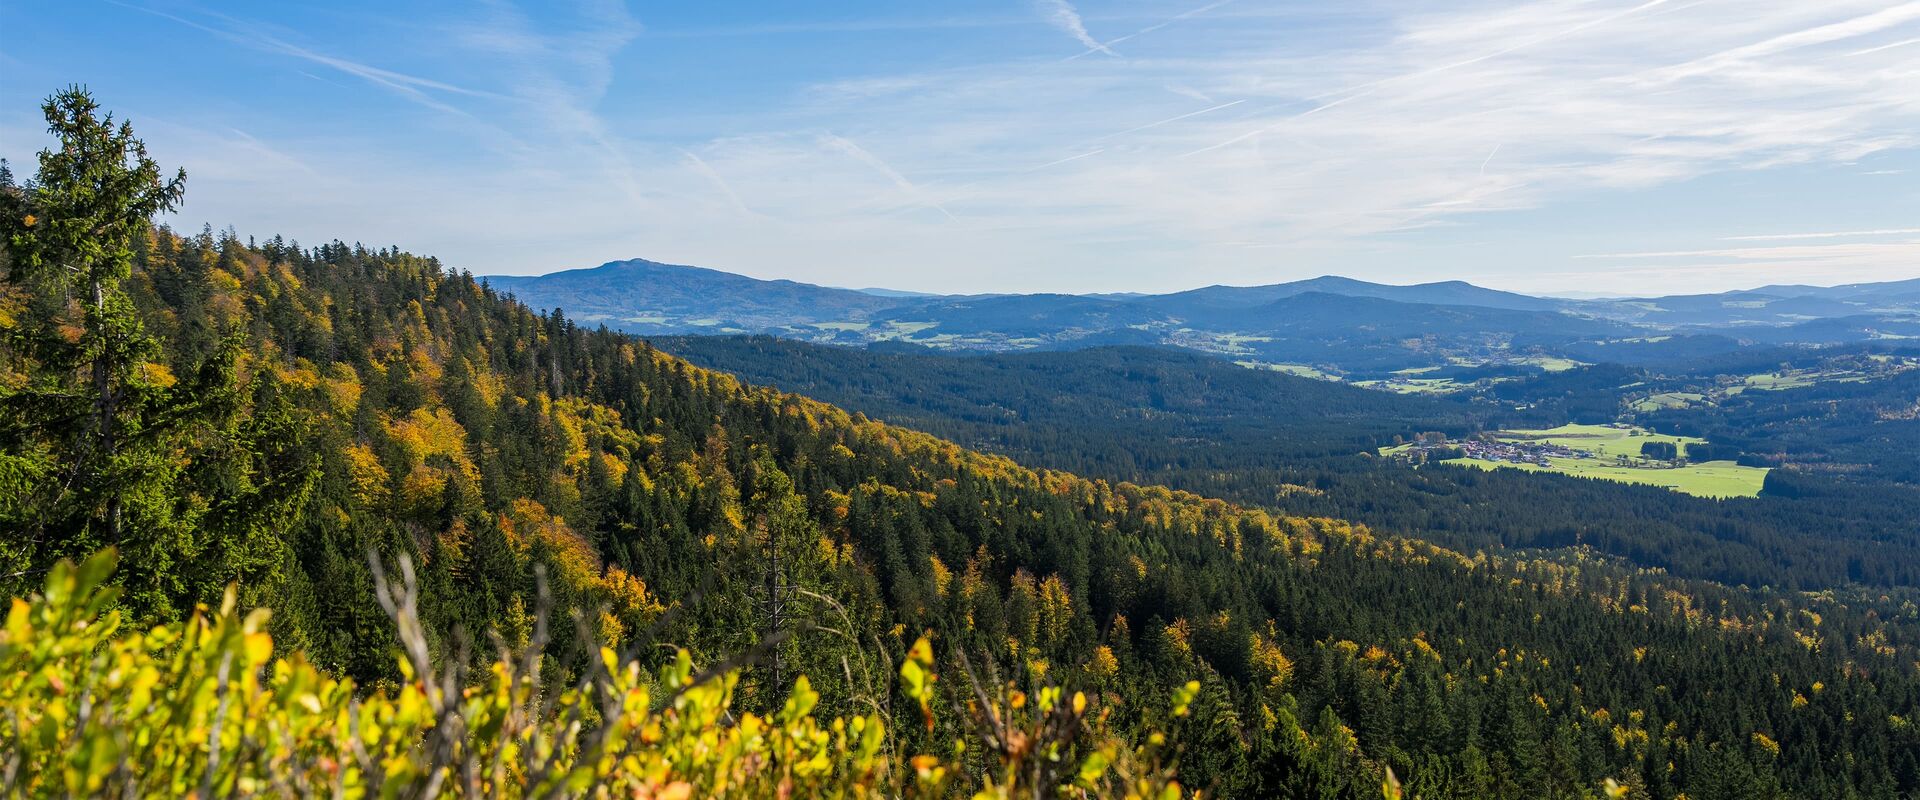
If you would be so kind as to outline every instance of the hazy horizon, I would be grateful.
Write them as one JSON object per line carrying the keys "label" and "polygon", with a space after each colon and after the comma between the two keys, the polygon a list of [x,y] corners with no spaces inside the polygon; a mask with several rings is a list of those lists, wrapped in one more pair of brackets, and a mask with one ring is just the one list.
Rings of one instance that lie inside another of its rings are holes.
{"label": "hazy horizon", "polygon": [[[758,275],[714,265],[672,263],[641,257],[616,259],[591,266],[565,267],[538,273],[474,272],[481,279],[496,277],[541,277],[558,273],[591,270],[630,261],[645,261],[665,266],[711,270],[766,281],[785,280],[827,288],[854,292],[930,296],[974,296],[1028,294],[1053,294],[1095,296],[1131,295],[1152,296],[1214,287],[1245,288],[1331,278],[1366,280],[1349,275],[1326,273],[1263,283],[1204,283],[1156,291],[1113,290],[1097,287],[1069,292],[1034,292],[981,290],[940,292],[919,290],[909,286],[885,285],[850,286],[806,281],[779,275]],[[1527,291],[1441,276],[1418,281],[1367,281],[1390,286],[1404,286],[1461,281],[1483,288],[1554,299],[1577,300],[1627,299],[1693,293],[1689,292],[1656,292],[1649,294],[1628,294],[1577,290],[1555,291]],[[1911,275],[1891,277],[1883,281],[1861,281],[1795,282],[1803,285],[1831,287],[1860,283],[1891,282],[1920,278],[1920,269]],[[1708,293],[1724,291],[1751,291],[1786,282],[1736,286]]]}

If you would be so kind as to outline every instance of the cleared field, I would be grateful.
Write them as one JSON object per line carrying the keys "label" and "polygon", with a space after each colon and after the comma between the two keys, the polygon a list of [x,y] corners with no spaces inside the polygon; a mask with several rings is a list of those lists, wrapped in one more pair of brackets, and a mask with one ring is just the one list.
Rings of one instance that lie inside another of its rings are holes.
{"label": "cleared field", "polygon": [[1589,452],[1608,459],[1620,456],[1636,459],[1640,457],[1641,447],[1646,442],[1669,442],[1681,447],[1689,443],[1704,443],[1704,439],[1660,434],[1634,427],[1571,424],[1551,429],[1539,430],[1517,430],[1500,432],[1495,436],[1504,441],[1524,441],[1545,444],[1554,444]]}
{"label": "cleared field", "polygon": [[1633,404],[1634,409],[1640,411],[1652,411],[1668,408],[1684,408],[1697,403],[1707,402],[1707,395],[1691,392],[1665,392],[1652,395]]}
{"label": "cleared field", "polygon": [[1444,462],[1483,469],[1511,468],[1539,472],[1554,472],[1577,476],[1657,486],[1696,496],[1715,498],[1755,497],[1759,495],[1768,469],[1742,466],[1730,461],[1705,462],[1674,468],[1620,466],[1594,459],[1549,458],[1549,467],[1472,459],[1457,459]]}
{"label": "cleared field", "polygon": [[1802,372],[1792,372],[1788,373],[1769,373],[1745,377],[1745,385],[1751,388],[1769,390],[1782,390],[1810,386],[1823,376]]}
{"label": "cleared field", "polygon": [[[1548,457],[1548,466],[1467,458],[1445,462],[1485,469],[1506,468],[1548,472],[1656,486],[1702,497],[1725,498],[1759,496],[1768,468],[1742,466],[1730,461],[1699,462],[1675,467],[1640,459],[1641,446],[1648,442],[1669,442],[1683,450],[1686,444],[1705,442],[1697,438],[1660,434],[1638,428],[1601,425],[1567,425],[1552,429],[1505,431],[1496,435],[1503,441],[1558,445],[1594,454],[1593,458]],[[1618,462],[1622,456],[1630,463]]]}
{"label": "cleared field", "polygon": [[1251,342],[1268,342],[1273,341],[1273,337],[1269,336],[1229,333],[1214,335],[1214,340],[1229,346],[1239,346]]}
{"label": "cleared field", "polygon": [[1454,392],[1467,387],[1449,378],[1404,378],[1402,379],[1361,381],[1354,384],[1362,387],[1405,394],[1442,394]]}
{"label": "cleared field", "polygon": [[1585,366],[1584,362],[1562,357],[1546,356],[1530,356],[1514,359],[1514,363],[1531,365],[1536,366],[1548,372],[1558,372],[1570,370],[1580,366]]}
{"label": "cleared field", "polygon": [[1280,372],[1297,376],[1332,381],[1338,381],[1342,380],[1339,376],[1331,374],[1309,365],[1278,363],[1270,363],[1250,361],[1235,361],[1239,366],[1254,369]]}
{"label": "cleared field", "polygon": [[936,322],[903,321],[890,320],[878,323],[880,327],[876,328],[871,322],[865,330],[876,340],[888,340],[910,338],[922,331],[938,326]]}

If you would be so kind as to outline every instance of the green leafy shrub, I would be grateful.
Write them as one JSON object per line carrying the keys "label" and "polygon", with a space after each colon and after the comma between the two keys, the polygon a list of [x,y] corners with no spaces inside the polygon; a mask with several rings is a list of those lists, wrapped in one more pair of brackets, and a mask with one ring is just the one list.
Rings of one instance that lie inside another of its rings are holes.
{"label": "green leafy shrub", "polygon": [[[819,694],[800,676],[779,711],[763,716],[733,708],[740,669],[726,664],[698,672],[684,649],[654,675],[604,647],[579,683],[548,697],[543,693],[537,647],[517,657],[505,650],[482,676],[435,670],[415,610],[411,563],[401,559],[402,582],[380,581],[380,601],[399,626],[401,685],[373,692],[319,672],[297,652],[276,660],[265,608],[239,613],[232,589],[218,610],[200,609],[184,622],[128,631],[107,578],[117,562],[111,549],[77,567],[62,561],[49,572],[41,596],[11,601],[0,644],[0,778],[18,796],[626,797],[675,798],[719,796],[841,798],[910,796],[1179,798],[1183,792],[1162,760],[1167,746],[1159,733],[1132,749],[1109,735],[1084,695],[1045,685],[1030,695],[1007,688],[990,691],[971,679],[968,700],[955,702],[986,735],[985,768],[972,774],[961,764],[964,744],[950,757],[898,753],[885,711],[829,719],[814,716]],[[903,661],[898,689],[930,729],[941,697],[930,644],[923,637]]]}

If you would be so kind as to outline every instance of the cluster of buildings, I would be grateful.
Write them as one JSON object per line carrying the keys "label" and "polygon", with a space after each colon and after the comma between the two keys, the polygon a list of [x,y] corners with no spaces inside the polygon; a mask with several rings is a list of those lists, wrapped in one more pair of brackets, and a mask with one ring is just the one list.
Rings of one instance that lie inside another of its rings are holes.
{"label": "cluster of buildings", "polygon": [[1553,443],[1525,441],[1505,441],[1489,438],[1477,438],[1458,440],[1424,438],[1413,443],[1407,452],[1419,458],[1450,458],[1463,457],[1495,462],[1549,466],[1549,458],[1592,458],[1592,453]]}

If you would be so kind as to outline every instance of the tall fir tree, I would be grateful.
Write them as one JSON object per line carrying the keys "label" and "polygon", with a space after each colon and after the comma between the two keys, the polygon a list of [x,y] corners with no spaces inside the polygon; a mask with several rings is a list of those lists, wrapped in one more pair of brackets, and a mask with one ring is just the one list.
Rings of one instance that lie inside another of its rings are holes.
{"label": "tall fir tree", "polygon": [[102,113],[87,89],[75,85],[50,97],[42,108],[56,147],[40,152],[38,171],[31,183],[8,187],[0,225],[6,253],[4,332],[14,361],[0,387],[0,490],[0,526],[15,532],[0,547],[10,588],[33,577],[59,557],[79,557],[105,545],[120,544],[153,580],[142,583],[130,573],[130,602],[166,616],[188,591],[173,565],[193,552],[194,530],[207,505],[176,489],[190,463],[181,457],[192,431],[213,421],[233,399],[232,347],[210,360],[198,374],[179,380],[162,362],[160,342],[150,335],[124,285],[132,272],[136,245],[147,239],[153,215],[176,209],[184,193],[185,170],[166,176],[129,124]]}

